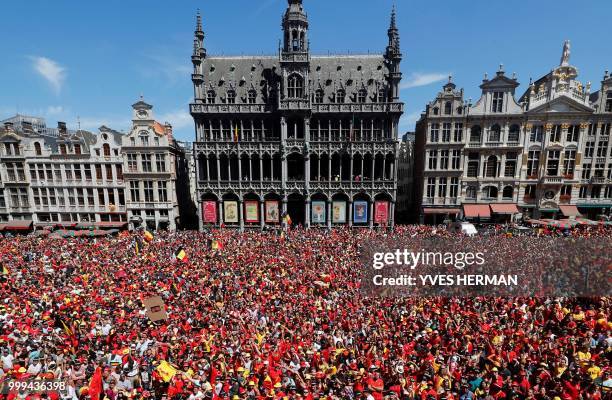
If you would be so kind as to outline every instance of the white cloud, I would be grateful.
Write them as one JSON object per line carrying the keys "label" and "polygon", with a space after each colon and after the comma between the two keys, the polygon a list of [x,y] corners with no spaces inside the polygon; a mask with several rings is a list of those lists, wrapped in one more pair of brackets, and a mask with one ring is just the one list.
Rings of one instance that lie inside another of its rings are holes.
{"label": "white cloud", "polygon": [[48,106],[46,110],[46,115],[51,116],[62,114],[65,112],[63,111],[65,111],[63,106]]}
{"label": "white cloud", "polygon": [[412,73],[407,82],[401,83],[401,88],[404,89],[429,85],[433,83],[441,81],[448,78],[449,74],[441,73]]}
{"label": "white cloud", "polygon": [[56,62],[48,58],[44,57],[31,57],[33,64],[34,70],[38,73],[50,84],[54,91],[58,94],[61,90],[66,77],[66,69],[62,66]]}
{"label": "white cloud", "polygon": [[192,117],[187,110],[187,108],[177,110],[160,115],[157,119],[161,122],[168,122],[174,127],[172,128],[178,130],[189,127],[189,126],[193,126],[194,122]]}

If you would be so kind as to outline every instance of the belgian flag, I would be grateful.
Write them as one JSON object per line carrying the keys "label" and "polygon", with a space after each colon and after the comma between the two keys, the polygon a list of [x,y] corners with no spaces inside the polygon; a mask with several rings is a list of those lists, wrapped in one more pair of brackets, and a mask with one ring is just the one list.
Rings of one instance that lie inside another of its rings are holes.
{"label": "belgian flag", "polygon": [[183,247],[179,247],[175,252],[175,256],[177,260],[184,262],[188,261],[187,260],[187,255]]}
{"label": "belgian flag", "polygon": [[212,240],[211,245],[211,249],[215,250],[222,249],[223,247],[222,243],[220,241],[216,240]]}

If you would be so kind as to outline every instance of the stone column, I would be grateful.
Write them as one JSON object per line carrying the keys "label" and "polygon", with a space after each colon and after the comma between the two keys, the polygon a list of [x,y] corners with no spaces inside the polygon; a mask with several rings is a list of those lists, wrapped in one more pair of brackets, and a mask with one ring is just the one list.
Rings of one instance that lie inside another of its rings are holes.
{"label": "stone column", "polygon": [[332,224],[331,211],[332,202],[329,198],[327,201],[327,211],[326,215],[327,219],[327,227],[331,229]]}
{"label": "stone column", "polygon": [[240,230],[243,231],[244,229],[244,204],[242,199],[239,199],[238,203],[239,211],[239,220]]}
{"label": "stone column", "polygon": [[311,203],[310,199],[306,199],[305,204],[305,226],[306,228],[310,228],[311,218]]}
{"label": "stone column", "polygon": [[220,226],[225,223],[224,222],[223,203],[224,202],[220,199],[218,202],[219,218],[219,226]]}
{"label": "stone column", "polygon": [[395,210],[395,201],[391,201],[390,203],[389,218],[389,226],[392,230],[394,228]]}
{"label": "stone column", "polygon": [[368,217],[369,223],[369,228],[371,229],[373,228],[374,218],[374,202],[372,199],[369,203],[369,213]]}
{"label": "stone column", "polygon": [[259,217],[260,221],[260,228],[263,230],[265,222],[264,221],[264,206],[265,200],[261,200],[259,205],[260,209]]}
{"label": "stone column", "polygon": [[218,152],[216,155],[217,172],[216,176],[217,175],[216,179],[218,184],[220,183],[220,158]]}
{"label": "stone column", "polygon": [[[347,201],[348,215],[348,223],[349,227],[352,227],[353,225],[353,201],[349,199],[348,203]],[[346,213],[345,216],[346,217],[347,217]]]}

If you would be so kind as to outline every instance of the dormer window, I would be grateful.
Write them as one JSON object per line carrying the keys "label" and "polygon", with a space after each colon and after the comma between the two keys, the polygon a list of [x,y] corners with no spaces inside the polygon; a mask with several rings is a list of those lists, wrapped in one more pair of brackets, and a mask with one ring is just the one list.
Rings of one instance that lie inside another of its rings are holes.
{"label": "dormer window", "polygon": [[315,97],[314,102],[317,103],[323,103],[324,99],[324,92],[322,89],[318,89],[315,93]]}
{"label": "dormer window", "polygon": [[367,91],[364,89],[360,89],[358,93],[358,103],[365,103],[367,98]]}
{"label": "dormer window", "polygon": [[60,144],[59,148],[60,152],[60,154],[64,155],[67,154],[67,149],[65,144]]}
{"label": "dormer window", "polygon": [[39,142],[35,142],[34,144],[35,154],[38,156],[42,155],[42,151],[41,146]]}
{"label": "dormer window", "polygon": [[214,90],[211,90],[207,91],[207,103],[212,104],[214,104],[216,101],[216,94]]}
{"label": "dormer window", "polygon": [[287,93],[289,98],[302,98],[304,91],[303,79],[297,74],[291,74],[288,79],[288,89]]}
{"label": "dormer window", "polygon": [[248,103],[250,104],[254,104],[256,103],[257,93],[254,89],[250,89],[248,93]]}
{"label": "dormer window", "polygon": [[74,144],[74,154],[79,155],[81,154],[81,148],[80,144],[76,143],[78,144]]}
{"label": "dormer window", "polygon": [[607,96],[605,106],[605,112],[612,112],[612,90],[607,92]]}
{"label": "dormer window", "polygon": [[235,104],[236,98],[236,92],[233,90],[228,90],[227,93],[227,103],[230,104]]}
{"label": "dormer window", "polygon": [[491,112],[502,112],[503,110],[503,92],[493,92],[492,108]]}
{"label": "dormer window", "polygon": [[336,93],[336,102],[339,103],[344,103],[345,101],[346,94],[344,90],[343,89],[339,89]]}
{"label": "dormer window", "polygon": [[439,109],[438,107],[434,107],[433,110],[433,115],[438,115],[439,113]]}

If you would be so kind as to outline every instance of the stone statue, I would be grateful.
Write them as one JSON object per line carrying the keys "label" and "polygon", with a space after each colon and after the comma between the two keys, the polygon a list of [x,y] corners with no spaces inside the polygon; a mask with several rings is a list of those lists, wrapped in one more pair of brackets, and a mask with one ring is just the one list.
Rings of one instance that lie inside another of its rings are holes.
{"label": "stone statue", "polygon": [[560,65],[563,66],[569,65],[570,51],[570,41],[566,40],[564,43],[563,47],[563,51]]}

